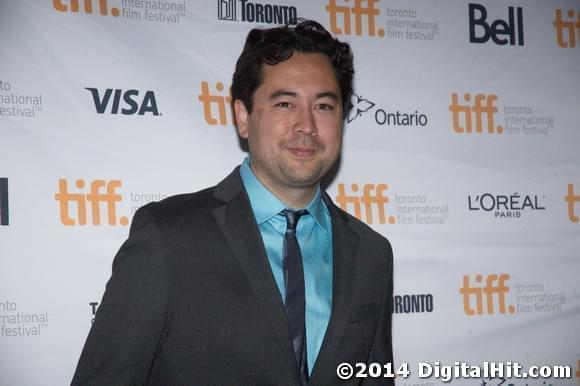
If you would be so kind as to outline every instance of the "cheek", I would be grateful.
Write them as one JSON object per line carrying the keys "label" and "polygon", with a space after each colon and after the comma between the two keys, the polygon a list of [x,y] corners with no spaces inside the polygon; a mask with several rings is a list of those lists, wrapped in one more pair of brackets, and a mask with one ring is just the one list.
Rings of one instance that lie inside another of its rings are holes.
{"label": "cheek", "polygon": [[329,149],[338,149],[341,147],[342,139],[342,129],[335,126],[319,132],[320,139],[323,144]]}
{"label": "cheek", "polygon": [[278,143],[274,135],[270,130],[263,128],[259,128],[253,127],[250,131],[248,142],[251,154],[262,159],[271,158],[274,153],[276,153],[276,149],[278,148]]}
{"label": "cheek", "polygon": [[249,122],[249,128],[251,133],[255,136],[262,138],[272,138],[278,135],[281,131],[284,125],[284,122],[288,120],[278,114],[260,109],[253,114],[252,118]]}

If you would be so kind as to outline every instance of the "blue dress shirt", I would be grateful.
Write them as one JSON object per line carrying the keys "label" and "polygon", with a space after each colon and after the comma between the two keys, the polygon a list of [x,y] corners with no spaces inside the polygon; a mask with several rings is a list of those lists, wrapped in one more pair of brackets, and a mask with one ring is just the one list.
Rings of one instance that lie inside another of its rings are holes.
{"label": "blue dress shirt", "polygon": [[[301,216],[298,222],[296,233],[303,260],[306,304],[306,311],[305,315],[306,325],[308,370],[311,373],[322,343],[330,317],[332,304],[332,275],[333,269],[332,232],[331,219],[328,209],[321,198],[319,187],[312,201],[304,208],[288,208],[292,209],[306,209],[309,214]],[[252,170],[247,157],[240,167],[241,179],[248,194],[251,206],[261,234],[272,272],[281,295],[284,300],[284,286],[282,262],[283,241],[286,229],[286,219],[280,212],[287,207],[257,179]]]}

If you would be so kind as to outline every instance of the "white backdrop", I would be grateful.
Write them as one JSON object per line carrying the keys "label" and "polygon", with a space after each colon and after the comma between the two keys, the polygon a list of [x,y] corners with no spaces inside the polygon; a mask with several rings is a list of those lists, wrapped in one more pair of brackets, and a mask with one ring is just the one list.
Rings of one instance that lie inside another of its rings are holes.
{"label": "white backdrop", "polygon": [[[440,379],[419,379],[415,366],[420,361],[462,362],[517,361],[524,365],[570,365],[571,379],[510,379],[503,385],[525,386],[580,385],[580,149],[580,1],[440,2],[370,0],[278,1],[274,3],[227,0],[182,1],[174,0],[72,0],[0,1],[0,373],[0,385],[63,385],[69,382],[111,269],[112,258],[127,234],[131,216],[140,205],[176,193],[194,191],[218,182],[246,156],[238,144],[228,104],[231,76],[247,32],[255,26],[269,27],[291,15],[316,19],[354,47],[356,72],[355,107],[348,120],[340,170],[327,190],[336,202],[391,240],[395,254],[394,362],[410,362],[411,377],[397,380],[398,385],[439,385]],[[471,385],[501,384],[502,380],[452,380]]]}

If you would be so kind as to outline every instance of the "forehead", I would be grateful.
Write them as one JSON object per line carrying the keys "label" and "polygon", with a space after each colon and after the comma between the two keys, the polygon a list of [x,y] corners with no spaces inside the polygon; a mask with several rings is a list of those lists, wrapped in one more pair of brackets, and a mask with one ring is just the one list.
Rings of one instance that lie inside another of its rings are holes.
{"label": "forehead", "polygon": [[323,89],[339,94],[339,85],[333,68],[328,56],[320,53],[304,53],[296,52],[288,59],[275,65],[263,64],[262,69],[262,81],[257,91],[264,89],[270,90],[278,88],[290,88],[299,91],[307,92],[311,90],[319,92]]}

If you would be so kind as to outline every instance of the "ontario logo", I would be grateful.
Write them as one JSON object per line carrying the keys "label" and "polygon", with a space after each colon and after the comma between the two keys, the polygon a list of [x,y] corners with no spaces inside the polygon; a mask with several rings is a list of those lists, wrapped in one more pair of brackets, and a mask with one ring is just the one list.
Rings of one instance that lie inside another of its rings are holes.
{"label": "ontario logo", "polygon": [[293,6],[267,3],[250,2],[249,0],[217,0],[218,16],[218,20],[231,21],[236,21],[265,24],[276,24],[281,25],[292,24],[296,24],[297,20],[297,8]]}
{"label": "ontario logo", "polygon": [[404,112],[397,109],[393,110],[376,107],[376,103],[369,100],[360,95],[352,93],[351,104],[352,107],[347,118],[347,122],[350,123],[359,118],[368,112],[374,113],[374,120],[377,125],[382,126],[398,126],[409,127],[407,126],[423,127],[427,126],[429,121],[428,116],[418,110]]}

